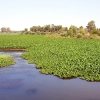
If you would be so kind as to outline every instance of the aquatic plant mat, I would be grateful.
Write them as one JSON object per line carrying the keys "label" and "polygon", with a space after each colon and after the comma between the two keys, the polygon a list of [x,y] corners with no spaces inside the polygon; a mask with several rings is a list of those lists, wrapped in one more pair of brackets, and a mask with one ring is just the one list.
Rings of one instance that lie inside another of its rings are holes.
{"label": "aquatic plant mat", "polygon": [[14,59],[10,56],[6,55],[1,55],[0,53],[0,67],[8,66],[14,64],[15,64],[15,63]]}
{"label": "aquatic plant mat", "polygon": [[39,68],[41,73],[48,74],[52,74],[64,79],[71,78],[75,77],[75,78],[79,77],[88,81],[100,81],[100,40],[96,39],[82,39],[56,38],[46,38],[45,36],[41,35],[1,35],[0,38],[0,48],[3,49],[18,49],[22,48],[26,50],[28,52],[25,52],[22,56],[23,58],[28,60],[30,62],[28,63],[33,63],[37,64],[36,68]]}

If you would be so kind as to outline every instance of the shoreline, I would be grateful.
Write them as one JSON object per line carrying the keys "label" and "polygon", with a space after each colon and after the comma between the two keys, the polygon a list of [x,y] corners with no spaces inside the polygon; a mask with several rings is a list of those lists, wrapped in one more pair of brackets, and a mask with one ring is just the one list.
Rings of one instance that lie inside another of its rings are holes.
{"label": "shoreline", "polygon": [[0,51],[27,51],[25,49],[21,48],[0,48]]}

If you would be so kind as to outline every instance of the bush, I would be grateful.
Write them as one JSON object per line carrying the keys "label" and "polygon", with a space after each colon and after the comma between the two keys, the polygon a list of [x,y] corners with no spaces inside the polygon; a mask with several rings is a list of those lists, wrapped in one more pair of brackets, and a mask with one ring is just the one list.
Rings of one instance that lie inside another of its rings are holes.
{"label": "bush", "polygon": [[83,35],[80,33],[79,32],[76,36],[76,38],[83,38]]}
{"label": "bush", "polygon": [[60,36],[65,37],[67,37],[67,33],[61,33]]}

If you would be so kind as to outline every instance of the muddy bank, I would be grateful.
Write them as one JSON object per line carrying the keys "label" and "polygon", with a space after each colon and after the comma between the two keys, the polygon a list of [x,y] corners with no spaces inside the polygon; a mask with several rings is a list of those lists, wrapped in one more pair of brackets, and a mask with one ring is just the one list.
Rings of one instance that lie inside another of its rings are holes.
{"label": "muddy bank", "polygon": [[0,48],[0,51],[27,51],[23,48]]}

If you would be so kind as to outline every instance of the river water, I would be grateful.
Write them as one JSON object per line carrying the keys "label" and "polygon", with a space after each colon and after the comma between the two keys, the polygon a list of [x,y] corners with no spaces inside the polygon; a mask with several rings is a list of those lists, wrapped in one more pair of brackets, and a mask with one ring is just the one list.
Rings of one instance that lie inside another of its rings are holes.
{"label": "river water", "polygon": [[38,69],[34,68],[37,66],[34,64],[28,64],[28,61],[21,58],[21,56],[23,52],[0,52],[0,54],[5,54],[13,56],[16,63],[17,64],[6,67],[0,68],[0,100],[100,100],[100,82],[88,82],[84,80],[79,79],[79,78],[67,80],[59,79],[58,77],[51,75],[49,75],[41,74]]}

